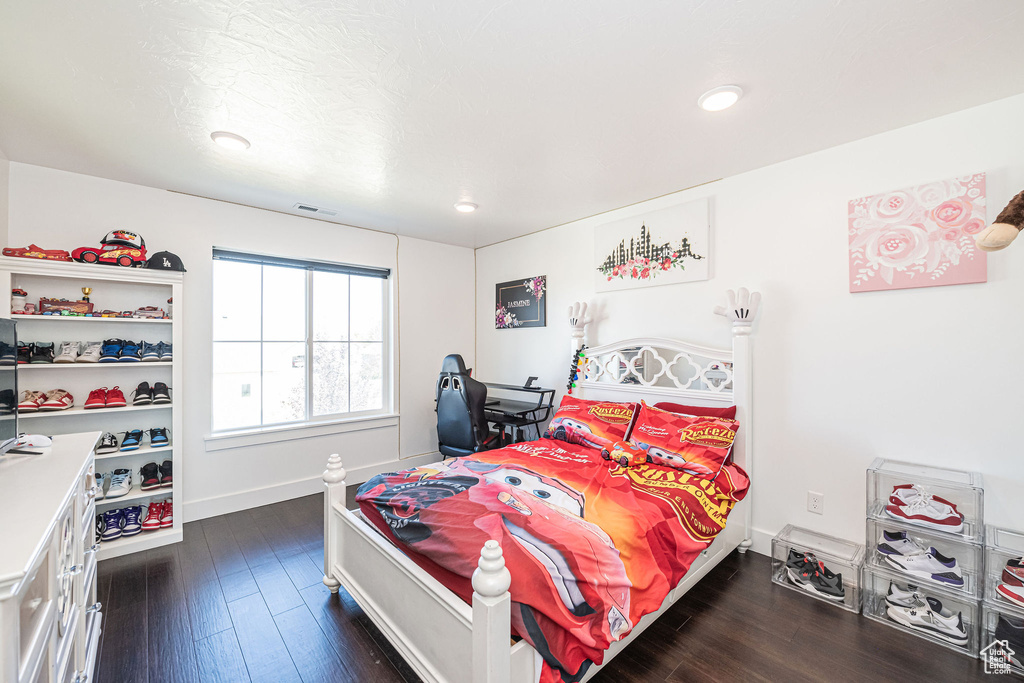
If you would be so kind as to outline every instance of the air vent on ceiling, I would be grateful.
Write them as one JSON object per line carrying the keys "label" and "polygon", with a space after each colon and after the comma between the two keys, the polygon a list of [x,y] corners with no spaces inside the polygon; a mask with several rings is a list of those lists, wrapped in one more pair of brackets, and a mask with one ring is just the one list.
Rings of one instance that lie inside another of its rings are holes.
{"label": "air vent on ceiling", "polygon": [[297,203],[292,207],[301,213],[321,215],[324,216],[337,216],[337,211],[314,206],[309,204]]}

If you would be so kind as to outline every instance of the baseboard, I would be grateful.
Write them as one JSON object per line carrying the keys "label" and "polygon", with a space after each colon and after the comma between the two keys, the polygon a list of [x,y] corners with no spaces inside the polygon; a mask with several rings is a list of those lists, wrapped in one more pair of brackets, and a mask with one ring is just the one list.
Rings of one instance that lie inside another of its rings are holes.
{"label": "baseboard", "polygon": [[753,543],[751,549],[753,551],[766,556],[771,556],[771,540],[774,538],[775,534],[756,528],[752,528],[752,539]]}
{"label": "baseboard", "polygon": [[[323,492],[323,482],[320,475],[283,483],[192,501],[186,501],[182,507],[183,522],[189,522],[271,504],[299,497]],[[360,483],[379,473],[406,469],[438,461],[437,452],[420,455],[351,469],[347,469],[346,481],[350,483]],[[327,459],[325,455],[324,460],[325,466]]]}

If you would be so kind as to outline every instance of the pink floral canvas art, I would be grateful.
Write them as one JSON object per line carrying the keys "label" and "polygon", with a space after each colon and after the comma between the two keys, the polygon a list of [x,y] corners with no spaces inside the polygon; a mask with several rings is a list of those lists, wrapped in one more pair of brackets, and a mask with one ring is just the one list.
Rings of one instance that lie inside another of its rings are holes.
{"label": "pink floral canvas art", "polygon": [[856,199],[849,202],[849,234],[850,292],[859,292],[987,282],[987,255],[975,246],[975,235],[986,226],[985,173],[980,173]]}

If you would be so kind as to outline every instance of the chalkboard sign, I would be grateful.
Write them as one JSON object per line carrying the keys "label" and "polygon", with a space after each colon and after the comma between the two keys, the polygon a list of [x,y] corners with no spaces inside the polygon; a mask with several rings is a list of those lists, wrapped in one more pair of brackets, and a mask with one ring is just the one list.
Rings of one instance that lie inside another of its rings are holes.
{"label": "chalkboard sign", "polygon": [[544,327],[546,323],[546,276],[539,276],[496,284],[496,300],[495,325],[496,329],[507,329],[525,327]]}

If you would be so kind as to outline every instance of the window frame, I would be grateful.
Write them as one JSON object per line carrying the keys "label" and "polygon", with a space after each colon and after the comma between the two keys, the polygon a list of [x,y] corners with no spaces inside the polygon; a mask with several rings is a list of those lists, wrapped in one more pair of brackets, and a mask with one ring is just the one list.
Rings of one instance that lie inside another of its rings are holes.
{"label": "window frame", "polygon": [[[214,248],[214,269],[218,260],[248,263],[260,266],[260,297],[261,315],[259,340],[215,340],[211,331],[211,351],[220,343],[247,343],[258,344],[260,348],[260,423],[218,430],[214,426],[216,406],[213,381],[211,384],[210,439],[298,429],[390,417],[394,415],[393,338],[392,334],[394,310],[392,272],[390,268],[377,268],[310,260],[289,259]],[[317,271],[349,275],[347,291],[348,301],[348,338],[343,341],[324,341],[318,343],[336,343],[348,345],[348,406],[352,404],[351,346],[355,343],[381,343],[381,408],[314,415],[314,354],[316,341],[314,337],[314,276]],[[264,423],[264,345],[268,343],[300,343],[267,341],[263,337],[263,286],[265,266],[300,269],[304,271],[305,313],[304,365],[305,373],[305,415],[302,419]],[[351,339],[352,313],[352,276],[381,279],[381,342],[366,342]],[[211,296],[216,298],[216,293],[211,285]]]}

